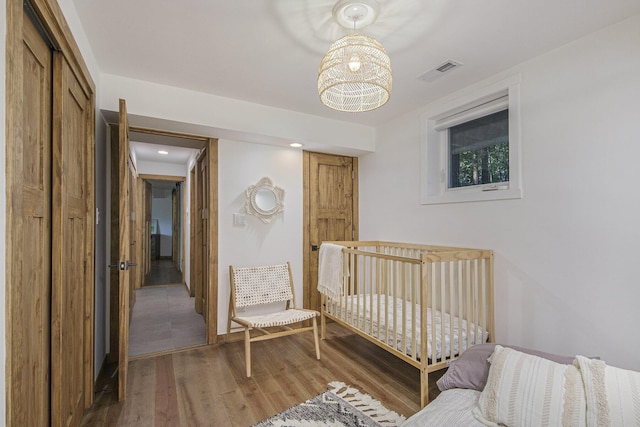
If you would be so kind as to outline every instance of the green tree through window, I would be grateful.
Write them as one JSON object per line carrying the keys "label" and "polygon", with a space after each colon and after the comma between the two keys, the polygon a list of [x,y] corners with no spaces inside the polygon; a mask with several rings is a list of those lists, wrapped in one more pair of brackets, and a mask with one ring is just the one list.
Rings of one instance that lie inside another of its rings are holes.
{"label": "green tree through window", "polygon": [[449,188],[454,188],[504,182],[509,182],[509,154],[508,109],[448,128],[449,138]]}

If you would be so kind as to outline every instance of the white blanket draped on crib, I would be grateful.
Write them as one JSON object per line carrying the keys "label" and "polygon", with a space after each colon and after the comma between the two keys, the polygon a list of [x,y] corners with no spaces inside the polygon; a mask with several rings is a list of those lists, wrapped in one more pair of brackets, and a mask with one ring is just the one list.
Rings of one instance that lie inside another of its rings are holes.
{"label": "white blanket draped on crib", "polygon": [[343,246],[330,243],[322,243],[320,247],[318,270],[318,279],[317,288],[319,292],[330,297],[335,298],[341,294],[343,273],[342,250]]}

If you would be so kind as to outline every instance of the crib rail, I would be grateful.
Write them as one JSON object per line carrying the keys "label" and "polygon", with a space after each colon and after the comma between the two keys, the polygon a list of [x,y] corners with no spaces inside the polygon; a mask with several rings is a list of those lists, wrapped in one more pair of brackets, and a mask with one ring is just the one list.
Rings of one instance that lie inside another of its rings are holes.
{"label": "crib rail", "polygon": [[333,298],[323,297],[323,316],[333,319],[421,370],[423,380],[423,405],[426,404],[427,373],[444,367],[467,348],[493,338],[493,254],[490,250],[370,241],[357,242],[331,242],[344,246],[342,254],[348,273],[344,275],[340,297]]}

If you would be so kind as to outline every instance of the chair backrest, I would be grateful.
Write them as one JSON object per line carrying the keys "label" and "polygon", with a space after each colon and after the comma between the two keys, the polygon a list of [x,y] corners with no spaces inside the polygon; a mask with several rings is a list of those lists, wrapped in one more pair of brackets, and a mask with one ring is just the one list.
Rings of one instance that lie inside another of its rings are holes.
{"label": "chair backrest", "polygon": [[265,266],[256,267],[230,268],[232,276],[232,292],[235,292],[235,307],[242,307],[279,302],[285,302],[293,299],[293,295],[291,281],[291,277],[288,264],[283,264],[279,265]]}

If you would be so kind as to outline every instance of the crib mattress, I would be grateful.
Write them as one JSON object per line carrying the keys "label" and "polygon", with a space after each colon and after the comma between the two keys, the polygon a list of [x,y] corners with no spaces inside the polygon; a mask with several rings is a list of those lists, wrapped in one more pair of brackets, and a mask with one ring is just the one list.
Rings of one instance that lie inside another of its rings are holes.
{"label": "crib mattress", "polygon": [[[392,296],[361,294],[361,295],[342,297],[342,313],[338,317],[379,340],[385,342],[392,347],[409,355],[413,356],[413,325],[411,303]],[[472,346],[488,340],[488,332],[479,326],[458,317],[436,310],[432,313],[432,308],[428,307],[426,315],[427,319],[427,343],[428,359],[442,360],[444,347],[444,358],[455,356],[466,350],[468,341]],[[421,315],[416,306],[416,314],[415,325],[417,329],[415,346],[417,351],[416,358],[420,360],[421,338],[420,329]],[[435,316],[436,331],[435,356],[431,348],[432,321]],[[402,306],[405,305],[405,320],[403,323]],[[451,345],[453,341],[453,355],[451,351]],[[444,334],[441,333],[444,323]]]}

